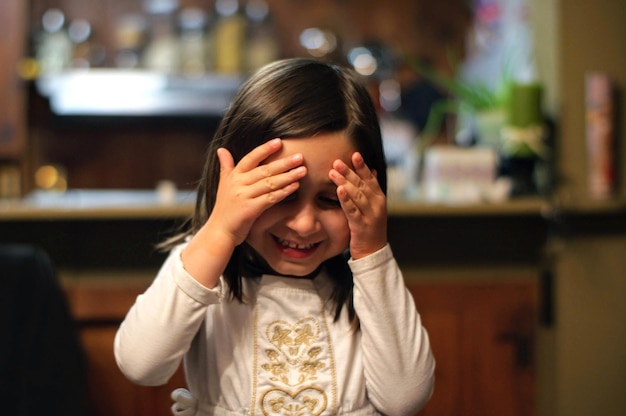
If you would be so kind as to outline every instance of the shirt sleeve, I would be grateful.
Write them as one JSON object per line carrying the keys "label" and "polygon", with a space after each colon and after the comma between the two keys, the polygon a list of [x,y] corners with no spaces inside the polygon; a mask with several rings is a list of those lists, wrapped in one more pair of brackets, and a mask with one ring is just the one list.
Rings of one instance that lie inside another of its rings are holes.
{"label": "shirt sleeve", "polygon": [[431,396],[433,390],[435,361],[431,351],[428,335],[422,323],[412,296],[405,285],[403,277],[389,245],[375,253],[359,260],[350,259],[349,264],[354,276],[354,306],[360,321],[361,341],[367,392],[371,402],[381,413],[393,415],[413,415],[423,407]]}
{"label": "shirt sleeve", "polygon": [[117,331],[114,342],[115,357],[120,370],[133,382],[144,385],[158,385],[165,384],[178,368],[184,355],[189,348],[194,337],[204,321],[208,305],[219,303],[221,299],[223,283],[221,279],[217,287],[212,289],[206,288],[199,283],[184,269],[180,254],[184,246],[180,245],[171,252],[151,285],[143,294],[139,295]]}

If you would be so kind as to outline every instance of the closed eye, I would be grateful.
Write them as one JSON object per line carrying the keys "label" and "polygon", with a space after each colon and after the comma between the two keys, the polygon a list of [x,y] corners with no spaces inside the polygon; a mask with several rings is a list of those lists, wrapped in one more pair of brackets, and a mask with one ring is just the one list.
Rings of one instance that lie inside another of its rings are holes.
{"label": "closed eye", "polygon": [[297,200],[297,192],[295,192],[289,195],[281,201],[280,200],[280,204],[287,203],[289,203]]}
{"label": "closed eye", "polygon": [[336,208],[341,206],[340,201],[335,197],[324,196],[320,196],[318,199],[320,203],[323,207]]}

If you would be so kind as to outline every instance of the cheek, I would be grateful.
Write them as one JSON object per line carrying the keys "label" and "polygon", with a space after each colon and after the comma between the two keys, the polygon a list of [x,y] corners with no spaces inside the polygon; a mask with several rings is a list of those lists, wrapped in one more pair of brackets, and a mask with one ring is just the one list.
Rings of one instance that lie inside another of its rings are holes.
{"label": "cheek", "polygon": [[347,219],[344,214],[342,210],[337,210],[330,213],[324,222],[328,233],[338,243],[340,242],[347,247],[349,243],[350,237],[350,231]]}
{"label": "cheek", "polygon": [[248,239],[258,237],[267,231],[276,221],[275,216],[272,209],[268,209],[261,214],[253,223],[250,229]]}

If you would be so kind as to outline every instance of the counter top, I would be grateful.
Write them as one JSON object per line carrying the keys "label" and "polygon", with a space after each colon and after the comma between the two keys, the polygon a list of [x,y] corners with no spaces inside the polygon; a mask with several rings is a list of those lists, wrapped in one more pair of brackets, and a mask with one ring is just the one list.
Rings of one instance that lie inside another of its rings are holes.
{"label": "counter top", "polygon": [[[187,190],[180,190],[163,194],[153,190],[129,190],[75,189],[60,193],[54,192],[36,191],[19,200],[0,200],[0,221],[23,220],[65,220],[186,218],[193,214],[195,203],[195,191]],[[452,204],[397,200],[390,199],[388,206],[389,217],[483,217],[506,216],[550,216],[554,209],[549,200],[537,197],[511,199],[506,201],[489,203],[456,203]],[[560,207],[560,213],[585,215],[596,214],[626,213],[626,202],[618,200],[604,202],[582,201],[576,204],[572,203]]]}
{"label": "counter top", "polygon": [[181,218],[190,216],[193,212],[195,201],[195,191],[178,191],[174,193],[160,194],[154,190],[97,190],[77,189],[64,192],[56,192],[36,191],[19,200],[12,200],[0,201],[0,221],[13,220],[43,220],[102,219]]}
{"label": "counter top", "polygon": [[[74,190],[63,193],[35,192],[20,200],[0,201],[0,242],[29,243],[45,248],[56,262],[65,269],[134,268],[159,267],[164,255],[154,248],[156,244],[177,231],[181,222],[193,213],[195,202],[195,191],[170,190],[164,194],[152,190]],[[515,199],[496,203],[440,204],[390,200],[389,207],[388,235],[396,256],[403,264],[421,266],[484,264],[537,264],[541,261],[544,246],[554,224],[569,235],[593,235],[623,233],[625,229],[626,204],[619,201],[601,204],[569,206],[567,211],[554,212],[549,200],[539,198]],[[552,223],[552,216],[560,221]],[[121,240],[125,244],[113,244]]]}
{"label": "counter top", "polygon": [[[193,214],[195,199],[195,191],[178,191],[174,194],[161,194],[154,190],[98,190],[76,189],[61,193],[40,191],[36,191],[19,200],[0,201],[0,221],[23,220],[60,220],[115,219],[185,218]],[[525,199],[515,199],[499,203],[463,204],[424,203],[413,201],[390,201],[388,208],[390,216],[404,217],[415,216],[489,216],[512,215],[542,215],[549,207],[547,202],[540,198],[527,198]]]}

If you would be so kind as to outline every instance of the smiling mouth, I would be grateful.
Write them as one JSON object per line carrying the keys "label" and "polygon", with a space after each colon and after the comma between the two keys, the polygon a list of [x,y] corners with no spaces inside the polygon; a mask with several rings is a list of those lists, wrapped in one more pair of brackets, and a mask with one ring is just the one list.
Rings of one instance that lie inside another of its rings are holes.
{"label": "smiling mouth", "polygon": [[276,236],[274,236],[275,241],[280,245],[283,247],[292,249],[305,250],[309,250],[314,248],[320,244],[321,243],[298,244],[294,242],[287,240],[282,239]]}

